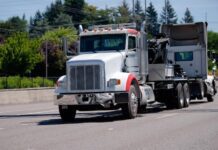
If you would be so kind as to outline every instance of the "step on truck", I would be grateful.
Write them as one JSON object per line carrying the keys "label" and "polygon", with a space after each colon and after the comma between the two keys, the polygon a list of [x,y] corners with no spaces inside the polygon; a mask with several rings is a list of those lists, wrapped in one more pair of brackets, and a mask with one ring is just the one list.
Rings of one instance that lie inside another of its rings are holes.
{"label": "step on truck", "polygon": [[76,111],[121,109],[124,116],[130,119],[136,117],[138,112],[146,110],[147,104],[152,103],[156,101],[164,103],[169,108],[175,108],[179,109],[189,106],[190,100],[201,99],[207,97],[208,101],[213,101],[213,97],[216,92],[214,77],[207,75],[207,27],[206,23],[183,24],[177,25],[162,25],[160,30],[161,34],[154,39],[148,40],[145,30],[145,22],[142,23],[140,31],[136,30],[136,24],[118,24],[94,26],[88,30],[83,30],[80,25],[79,46],[77,54],[66,62],[66,75],[60,77],[57,82],[57,86],[55,90],[55,103],[59,108],[59,112],[62,120],[67,122],[75,120]]}

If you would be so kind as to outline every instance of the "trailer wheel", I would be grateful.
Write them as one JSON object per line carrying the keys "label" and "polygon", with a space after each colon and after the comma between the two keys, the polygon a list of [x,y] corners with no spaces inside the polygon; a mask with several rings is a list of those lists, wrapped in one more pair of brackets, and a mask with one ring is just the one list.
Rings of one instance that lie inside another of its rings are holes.
{"label": "trailer wheel", "polygon": [[213,87],[214,95],[217,93],[216,84],[214,80],[212,84],[213,84]]}
{"label": "trailer wheel", "polygon": [[176,105],[174,106],[178,109],[179,109],[183,108],[184,104],[184,95],[182,85],[183,84],[179,83],[176,88],[175,103]]}
{"label": "trailer wheel", "polygon": [[217,93],[215,81],[214,83],[214,80],[212,84],[213,88],[213,95],[209,94],[207,94],[207,101],[209,102],[213,102],[214,101],[214,97],[213,96]]}
{"label": "trailer wheel", "polygon": [[189,107],[190,101],[190,93],[189,86],[186,82],[183,86],[184,100],[184,107]]}
{"label": "trailer wheel", "polygon": [[201,100],[202,99],[203,99],[205,94],[204,90],[204,86],[203,81],[199,81],[198,84],[199,82],[199,95],[198,93],[197,99]]}
{"label": "trailer wheel", "polygon": [[76,109],[71,106],[69,106],[59,105],[59,111],[62,121],[66,122],[70,122],[74,121],[76,113]]}
{"label": "trailer wheel", "polygon": [[138,98],[135,86],[133,85],[131,85],[128,95],[128,103],[123,105],[122,108],[123,116],[124,114],[125,118],[132,119],[136,117],[137,116],[138,108]]}

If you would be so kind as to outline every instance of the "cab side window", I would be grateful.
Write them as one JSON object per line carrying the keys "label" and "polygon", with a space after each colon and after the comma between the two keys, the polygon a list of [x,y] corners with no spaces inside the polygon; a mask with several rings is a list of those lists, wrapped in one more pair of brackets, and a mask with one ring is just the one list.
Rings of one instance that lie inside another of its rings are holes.
{"label": "cab side window", "polygon": [[129,40],[128,43],[128,48],[129,50],[137,48],[136,47],[136,38],[132,36],[130,36],[128,40]]}

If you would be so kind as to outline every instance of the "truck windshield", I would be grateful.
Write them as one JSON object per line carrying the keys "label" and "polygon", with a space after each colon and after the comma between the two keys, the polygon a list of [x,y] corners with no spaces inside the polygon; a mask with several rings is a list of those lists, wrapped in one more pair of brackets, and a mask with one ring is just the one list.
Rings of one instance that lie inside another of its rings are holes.
{"label": "truck windshield", "polygon": [[80,39],[80,52],[85,52],[102,51],[121,50],[123,50],[125,49],[125,45],[126,35],[124,34],[114,34],[108,35],[109,34],[105,35],[98,35],[86,36],[82,36]]}

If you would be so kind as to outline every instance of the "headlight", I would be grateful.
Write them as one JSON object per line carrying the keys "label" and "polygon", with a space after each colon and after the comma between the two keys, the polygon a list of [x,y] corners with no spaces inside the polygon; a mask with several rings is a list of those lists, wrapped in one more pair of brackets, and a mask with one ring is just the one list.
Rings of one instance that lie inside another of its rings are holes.
{"label": "headlight", "polygon": [[119,79],[110,79],[107,83],[108,87],[111,87],[116,85],[120,85],[121,84],[121,80]]}

